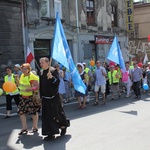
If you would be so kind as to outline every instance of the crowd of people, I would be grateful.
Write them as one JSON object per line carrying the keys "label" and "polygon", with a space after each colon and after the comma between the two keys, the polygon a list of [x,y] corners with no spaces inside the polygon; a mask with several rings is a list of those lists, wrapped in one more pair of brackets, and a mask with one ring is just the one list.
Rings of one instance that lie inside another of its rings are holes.
{"label": "crowd of people", "polygon": [[[114,63],[112,64],[103,63],[99,60],[97,60],[94,69],[90,69],[85,62],[77,63],[76,66],[81,78],[87,87],[87,89],[85,92],[85,94],[81,93],[80,92],[75,90],[74,95],[74,97],[78,100],[78,104],[77,109],[81,109],[86,108],[86,105],[89,101],[89,93],[93,92],[95,96],[95,100],[93,106],[95,106],[99,104],[99,96],[101,93],[102,99],[102,104],[105,104],[107,96],[110,95],[112,101],[114,98],[117,94],[119,99],[120,98],[122,93],[126,93],[126,98],[130,97],[131,95],[131,91],[133,91],[135,96],[134,98],[136,99],[140,99],[141,97],[141,89],[142,87],[144,93],[148,90],[143,88],[143,84],[148,84],[146,85],[150,86],[150,62],[147,62],[149,63],[143,65],[139,65],[136,61],[130,62],[125,62],[125,70],[122,70],[119,65]],[[70,88],[62,87],[66,90],[66,94],[64,91],[64,101],[62,101],[62,103],[64,102],[65,103],[69,101],[69,97],[67,93],[68,89],[70,90],[71,88],[71,76],[67,75],[69,76],[67,81]],[[66,70],[65,68],[65,71],[63,67],[60,68],[59,63],[55,66],[59,66],[59,70],[63,70],[63,74],[65,74],[66,74]],[[68,71],[67,71],[68,74],[70,72]],[[65,75],[63,75],[64,79]],[[65,95],[67,95],[67,99],[66,97]]]}
{"label": "crowd of people", "polygon": [[[43,139],[47,140],[54,139],[56,134],[65,135],[68,127],[70,126],[70,122],[67,118],[63,109],[63,104],[70,101],[72,96],[77,99],[78,103],[77,109],[85,109],[86,105],[89,101],[89,92],[93,92],[95,95],[95,100],[93,106],[99,105],[99,95],[102,95],[102,102],[103,106],[106,102],[107,96],[110,95],[112,101],[117,93],[119,99],[123,91],[126,93],[126,98],[131,97],[131,90],[133,90],[136,99],[141,99],[141,87],[143,88],[143,84],[150,86],[150,62],[147,63],[147,65],[139,66],[135,60],[132,64],[128,62],[125,63],[125,69],[124,71],[120,69],[119,65],[115,64],[111,64],[103,63],[99,60],[96,61],[94,69],[89,68],[85,62],[81,62],[76,64],[77,69],[82,81],[83,81],[87,88],[84,94],[74,89],[72,81],[70,72],[60,64],[55,64],[55,67],[50,66],[49,58],[44,57],[40,59],[40,68],[41,66],[40,74],[37,75],[35,71],[31,69],[30,64],[26,63],[21,65],[17,64],[12,68],[8,66],[5,68],[6,72],[6,76],[4,78],[4,82],[11,81],[17,85],[17,89],[11,92],[6,92],[6,116],[4,116],[4,120],[11,117],[12,103],[11,105],[12,99],[14,99],[18,109],[18,114],[20,117],[22,128],[18,134],[21,135],[31,132],[31,133],[38,132],[38,115],[41,110],[42,114],[42,135],[47,136]],[[26,115],[32,115],[32,119],[33,123],[32,128],[29,132],[26,119]],[[35,104],[33,100],[34,98],[33,96],[35,93],[40,95],[42,105]],[[143,89],[143,92],[145,93],[147,89]]]}
{"label": "crowd of people", "polygon": [[[6,76],[4,78],[4,82],[10,81],[16,84],[18,86],[17,87],[14,91],[10,92],[6,92],[6,107],[7,113],[5,117],[2,119],[6,119],[11,117],[10,111],[12,110],[12,106],[11,102],[14,97],[18,110],[18,114],[20,117],[22,128],[18,134],[21,135],[27,134],[28,132],[33,133],[38,132],[38,115],[41,110],[42,112],[42,135],[47,137],[44,137],[44,140],[50,140],[55,138],[55,134],[60,134],[62,136],[66,134],[67,129],[70,125],[70,120],[66,117],[65,113],[61,104],[61,98],[59,94],[59,88],[60,82],[59,75],[57,69],[50,67],[50,63],[48,58],[44,57],[40,59],[40,65],[42,69],[40,75],[39,73],[39,77],[35,72],[31,70],[30,64],[26,63],[22,64],[21,66],[18,64],[14,66],[14,72],[13,74],[12,71],[13,70],[10,66],[5,68],[6,72]],[[28,131],[27,121],[26,119],[26,115],[31,115],[32,117],[33,124],[32,125],[32,129]],[[37,105],[37,104],[34,98],[34,94],[38,94],[39,93],[41,99],[42,105]],[[15,68],[17,66],[18,69]]]}

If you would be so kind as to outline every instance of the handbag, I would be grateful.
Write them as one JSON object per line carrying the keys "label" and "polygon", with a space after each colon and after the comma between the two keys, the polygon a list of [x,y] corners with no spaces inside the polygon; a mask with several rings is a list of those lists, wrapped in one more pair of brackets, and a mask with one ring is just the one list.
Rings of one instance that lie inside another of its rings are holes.
{"label": "handbag", "polygon": [[36,106],[41,106],[41,100],[40,96],[39,91],[33,91],[33,104]]}

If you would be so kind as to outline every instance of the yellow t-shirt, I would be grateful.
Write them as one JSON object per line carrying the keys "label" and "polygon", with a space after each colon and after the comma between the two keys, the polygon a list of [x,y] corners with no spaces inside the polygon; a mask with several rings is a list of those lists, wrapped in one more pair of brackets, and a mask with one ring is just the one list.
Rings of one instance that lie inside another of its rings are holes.
{"label": "yellow t-shirt", "polygon": [[20,95],[27,96],[32,96],[33,94],[33,92],[31,91],[28,92],[24,90],[26,90],[26,89],[31,87],[31,85],[32,81],[33,81],[37,80],[39,83],[39,77],[35,75],[34,75],[31,71],[29,76],[24,76],[24,74],[21,75],[19,82]]}

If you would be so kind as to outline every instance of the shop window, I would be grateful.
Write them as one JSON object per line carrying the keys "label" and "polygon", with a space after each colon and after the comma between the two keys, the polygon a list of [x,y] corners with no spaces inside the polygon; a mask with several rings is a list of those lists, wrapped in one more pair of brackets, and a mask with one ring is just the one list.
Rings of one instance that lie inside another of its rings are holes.
{"label": "shop window", "polygon": [[86,6],[87,20],[87,24],[90,25],[94,25],[95,23],[95,13],[94,0],[87,0],[86,2]]}
{"label": "shop window", "polygon": [[118,22],[117,9],[117,5],[112,5],[112,10],[111,17],[112,23],[112,27],[118,27]]}
{"label": "shop window", "polygon": [[92,56],[92,45],[90,44],[84,44],[84,59],[90,59]]}

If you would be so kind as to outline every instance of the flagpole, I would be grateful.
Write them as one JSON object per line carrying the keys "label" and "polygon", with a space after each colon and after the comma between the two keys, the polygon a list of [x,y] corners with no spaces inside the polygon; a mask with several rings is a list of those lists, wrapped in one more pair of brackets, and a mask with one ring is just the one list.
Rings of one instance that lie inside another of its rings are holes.
{"label": "flagpole", "polygon": [[40,68],[36,60],[34,58],[35,63],[37,66],[40,72]]}
{"label": "flagpole", "polygon": [[52,58],[51,56],[49,64],[49,68],[48,73],[50,73],[51,66],[52,62]]}

